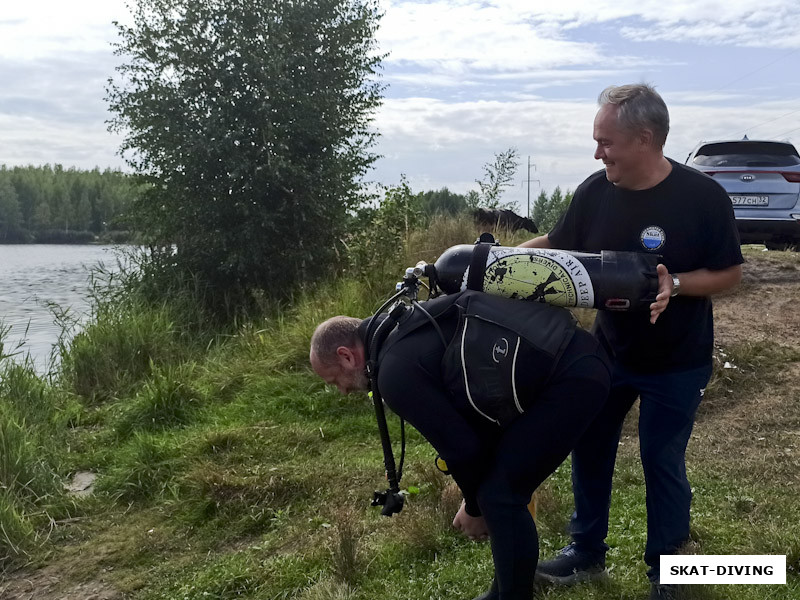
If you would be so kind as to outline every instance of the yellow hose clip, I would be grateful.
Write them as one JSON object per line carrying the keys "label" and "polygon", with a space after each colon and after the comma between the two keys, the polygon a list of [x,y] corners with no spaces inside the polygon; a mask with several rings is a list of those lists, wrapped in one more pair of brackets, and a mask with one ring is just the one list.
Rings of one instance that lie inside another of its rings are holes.
{"label": "yellow hose clip", "polygon": [[443,458],[438,454],[435,459],[435,465],[438,470],[447,475],[451,474],[448,469],[447,464]]}

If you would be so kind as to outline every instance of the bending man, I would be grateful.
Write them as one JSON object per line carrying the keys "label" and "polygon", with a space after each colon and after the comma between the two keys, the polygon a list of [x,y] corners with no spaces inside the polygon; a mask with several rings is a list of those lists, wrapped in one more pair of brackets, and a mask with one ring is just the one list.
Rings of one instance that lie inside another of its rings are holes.
{"label": "bending man", "polygon": [[[388,335],[378,355],[378,388],[388,406],[417,429],[442,456],[465,498],[452,524],[472,539],[490,538],[496,577],[490,590],[479,598],[486,600],[530,600],[538,555],[538,535],[527,505],[534,490],[561,464],[605,401],[610,383],[608,359],[596,339],[578,327],[567,310],[538,303],[500,298],[476,292],[465,292],[427,302],[423,305],[437,320],[441,335],[423,315],[416,314],[403,321]],[[319,325],[312,338],[310,358],[313,371],[344,394],[368,388],[365,368],[370,341],[366,339],[367,321],[339,315]],[[525,321],[522,333],[502,326]]]}

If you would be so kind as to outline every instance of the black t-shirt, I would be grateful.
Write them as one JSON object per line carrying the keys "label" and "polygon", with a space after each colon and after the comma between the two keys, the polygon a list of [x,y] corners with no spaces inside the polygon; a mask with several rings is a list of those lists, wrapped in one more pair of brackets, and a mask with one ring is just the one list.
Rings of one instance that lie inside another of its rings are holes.
{"label": "black t-shirt", "polygon": [[[567,211],[548,236],[554,248],[590,252],[605,250],[645,252],[659,254],[671,274],[703,269],[720,270],[743,262],[731,202],[724,189],[709,177],[695,170],[670,160],[673,169],[666,179],[651,189],[634,191],[619,188],[608,181],[603,170],[593,174],[578,187]],[[713,318],[710,298],[680,296],[674,297],[654,325],[649,323],[649,311],[625,312],[598,311],[595,331],[607,341],[617,360],[628,367],[641,372],[666,372],[693,368],[709,364],[713,347]]]}

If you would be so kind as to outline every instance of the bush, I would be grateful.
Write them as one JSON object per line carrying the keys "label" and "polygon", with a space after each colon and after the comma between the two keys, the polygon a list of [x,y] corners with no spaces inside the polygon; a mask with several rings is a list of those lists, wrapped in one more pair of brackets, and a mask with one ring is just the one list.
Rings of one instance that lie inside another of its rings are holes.
{"label": "bush", "polygon": [[179,362],[186,355],[186,345],[181,343],[182,330],[178,322],[179,309],[166,303],[154,307],[142,301],[133,301],[124,305],[101,307],[94,321],[61,348],[61,367],[63,383],[72,391],[81,397],[92,402],[104,401],[126,394],[152,373],[154,364]]}
{"label": "bush", "polygon": [[377,208],[365,208],[360,211],[347,240],[350,268],[353,275],[370,284],[389,285],[392,279],[396,279],[413,230],[422,222],[421,198],[413,194],[404,177],[399,185],[386,188],[383,198]]}
{"label": "bush", "polygon": [[35,243],[46,244],[87,244],[95,241],[95,235],[90,231],[78,231],[55,229],[37,231],[33,234]]}
{"label": "bush", "polygon": [[548,197],[547,193],[543,190],[535,201],[532,217],[540,232],[544,234],[550,231],[555,225],[568,207],[573,195],[571,191],[567,189],[566,195],[562,194],[560,187],[556,187],[552,194]]}
{"label": "bush", "polygon": [[70,339],[65,329],[57,349],[60,359],[60,382],[69,390],[90,403],[107,401],[134,392],[139,385],[153,374],[155,367],[180,364],[191,358],[194,353],[206,350],[216,339],[219,331],[225,329],[226,324],[215,321],[207,311],[202,297],[207,291],[192,278],[176,279],[160,266],[169,259],[169,254],[131,249],[118,254],[116,269],[112,271],[101,265],[91,271],[92,321]]}
{"label": "bush", "polygon": [[127,438],[135,431],[160,431],[165,429],[188,424],[200,405],[201,395],[190,383],[196,366],[192,363],[185,363],[176,367],[168,366],[161,368],[151,365],[152,376],[143,386],[132,401],[124,406],[115,421],[113,427],[117,436],[123,439]]}
{"label": "bush", "polygon": [[176,474],[180,472],[182,467],[180,460],[182,452],[179,444],[174,441],[171,436],[136,432],[124,446],[117,451],[117,460],[106,475],[98,480],[97,489],[108,494],[120,501],[145,503],[153,500],[165,493],[173,485]]}
{"label": "bush", "polygon": [[122,244],[129,244],[135,237],[132,232],[124,230],[114,230],[112,231],[107,231],[100,233],[97,239],[100,243],[109,245]]}
{"label": "bush", "polygon": [[60,482],[56,474],[60,453],[60,443],[63,438],[64,426],[77,409],[63,399],[53,387],[44,381],[35,373],[31,364],[4,363],[0,372],[0,487],[21,501],[31,505],[42,499],[60,492]]}
{"label": "bush", "polygon": [[59,482],[52,465],[47,460],[51,455],[48,449],[42,447],[40,437],[32,427],[27,426],[8,402],[0,397],[0,489],[11,495],[20,505],[31,506],[44,497],[54,494],[59,490]]}
{"label": "bush", "polygon": [[341,277],[326,285],[322,285],[312,292],[298,294],[290,308],[279,314],[256,321],[240,329],[235,344],[219,349],[220,354],[227,355],[229,359],[232,353],[245,359],[248,369],[252,367],[255,360],[262,373],[284,371],[308,364],[309,341],[316,326],[329,317],[340,314],[361,317],[369,316],[378,306],[383,296],[372,293],[371,288],[358,278],[347,278]]}
{"label": "bush", "polygon": [[375,35],[380,14],[376,0],[316,0],[309,2],[258,0],[220,2],[207,0],[140,0],[135,5],[130,26],[118,25],[120,36],[117,55],[127,59],[107,88],[113,130],[124,133],[123,152],[133,170],[151,184],[133,208],[133,220],[143,234],[165,248],[177,247],[172,272],[192,273],[215,291],[204,297],[220,313],[230,307],[217,303],[222,294],[245,297],[254,290],[283,300],[300,286],[326,276],[336,254],[349,211],[362,201],[361,179],[377,156],[369,151],[377,135],[369,125],[383,89],[376,76],[380,62]]}
{"label": "bush", "polygon": [[0,571],[16,560],[27,555],[27,551],[32,545],[35,539],[35,530],[29,521],[22,513],[12,493],[0,487]]}

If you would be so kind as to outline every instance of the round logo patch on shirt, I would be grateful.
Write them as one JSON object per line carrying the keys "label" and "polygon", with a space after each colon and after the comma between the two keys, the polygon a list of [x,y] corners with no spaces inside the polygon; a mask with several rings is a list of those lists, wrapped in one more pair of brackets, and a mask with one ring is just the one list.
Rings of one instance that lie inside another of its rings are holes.
{"label": "round logo patch on shirt", "polygon": [[661,227],[655,226],[648,226],[640,233],[640,240],[643,246],[647,250],[658,250],[664,245],[666,238],[665,232]]}

